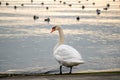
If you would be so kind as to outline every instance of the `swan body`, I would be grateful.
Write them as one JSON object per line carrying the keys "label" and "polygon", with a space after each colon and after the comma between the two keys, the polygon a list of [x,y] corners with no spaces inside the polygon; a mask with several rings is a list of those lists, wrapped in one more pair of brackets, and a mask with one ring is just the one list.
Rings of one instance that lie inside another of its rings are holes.
{"label": "swan body", "polygon": [[63,45],[59,45],[54,51],[54,55],[55,59],[59,62],[59,64],[67,67],[76,66],[81,63],[83,63],[83,61],[81,57],[81,56],[77,50],[72,47],[71,46],[62,44]]}
{"label": "swan body", "polygon": [[56,60],[59,62],[60,66],[60,74],[62,74],[62,66],[70,67],[70,73],[69,71],[70,75],[72,71],[72,67],[75,66],[79,65],[80,64],[84,63],[84,61],[83,61],[81,56],[79,52],[75,49],[72,47],[68,45],[65,45],[64,42],[64,36],[62,28],[60,26],[56,26],[54,27],[53,27],[51,32],[55,32],[53,31],[58,30],[59,34],[59,41],[55,47],[54,50],[53,54]]}

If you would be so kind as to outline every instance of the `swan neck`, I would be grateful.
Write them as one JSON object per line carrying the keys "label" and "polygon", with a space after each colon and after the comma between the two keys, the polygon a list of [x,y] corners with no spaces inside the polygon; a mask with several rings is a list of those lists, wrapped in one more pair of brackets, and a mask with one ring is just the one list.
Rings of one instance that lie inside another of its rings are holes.
{"label": "swan neck", "polygon": [[58,33],[59,31],[59,45],[64,43],[64,34],[62,28],[59,28]]}

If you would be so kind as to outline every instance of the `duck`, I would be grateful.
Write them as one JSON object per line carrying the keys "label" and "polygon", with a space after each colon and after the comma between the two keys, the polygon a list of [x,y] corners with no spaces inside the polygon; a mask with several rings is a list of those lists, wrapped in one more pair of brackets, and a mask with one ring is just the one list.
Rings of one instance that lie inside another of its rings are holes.
{"label": "duck", "polygon": [[8,6],[10,4],[6,2],[6,6]]}
{"label": "duck", "polygon": [[45,19],[44,20],[44,21],[49,22],[50,22],[50,18],[49,17]]}
{"label": "duck", "polygon": [[59,40],[55,47],[54,47],[53,51],[53,55],[59,64],[60,65],[59,69],[60,67],[60,74],[62,74],[62,67],[64,66],[70,68],[69,74],[73,73],[72,72],[73,65],[74,66],[76,66],[80,64],[83,64],[84,62],[81,55],[76,49],[71,46],[64,44],[64,34],[62,29],[59,25],[55,25],[57,26],[52,27],[51,33],[55,32],[53,31],[58,31],[59,33]]}
{"label": "duck", "polygon": [[15,11],[17,8],[17,6],[14,6]]}
{"label": "duck", "polygon": [[73,6],[71,5],[73,4],[68,4],[69,7]]}
{"label": "duck", "polygon": [[41,4],[42,5],[44,5],[43,1]]}
{"label": "duck", "polygon": [[33,18],[35,20],[39,19],[39,16],[34,15]]}
{"label": "duck", "polygon": [[78,17],[77,15],[76,20],[79,21],[80,19],[79,15]]}
{"label": "duck", "polygon": [[97,9],[96,11],[97,15],[100,15],[101,14],[101,10]]}
{"label": "duck", "polygon": [[24,6],[24,4],[21,4],[21,6]]}
{"label": "duck", "polygon": [[84,7],[86,6],[82,5],[82,9],[86,8]]}
{"label": "duck", "polygon": [[46,7],[46,10],[50,9],[48,8],[50,7]]}
{"label": "duck", "polygon": [[0,2],[0,6],[2,3],[3,2]]}

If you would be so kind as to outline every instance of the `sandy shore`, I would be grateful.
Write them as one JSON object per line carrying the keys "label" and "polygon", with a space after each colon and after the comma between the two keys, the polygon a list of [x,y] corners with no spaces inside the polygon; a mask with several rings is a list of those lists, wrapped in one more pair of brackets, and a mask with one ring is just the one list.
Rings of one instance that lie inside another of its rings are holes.
{"label": "sandy shore", "polygon": [[20,75],[13,74],[9,75],[11,74],[0,74],[0,80],[120,80],[120,72],[98,72],[96,73],[75,73],[70,75],[68,74],[59,75],[57,74],[36,74],[26,75],[18,74]]}

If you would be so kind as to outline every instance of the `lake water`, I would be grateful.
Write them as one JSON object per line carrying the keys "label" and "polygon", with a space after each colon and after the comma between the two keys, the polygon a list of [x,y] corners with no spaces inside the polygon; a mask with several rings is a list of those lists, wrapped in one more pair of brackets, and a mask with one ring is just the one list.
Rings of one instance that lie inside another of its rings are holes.
{"label": "lake water", "polygon": [[[96,71],[108,71],[115,70],[120,71],[120,0],[114,0],[116,1],[110,0],[81,0],[80,4],[78,0],[62,0],[61,4],[59,0],[53,1],[55,0],[36,0],[32,3],[28,0],[0,0],[1,3],[0,8],[0,72],[13,73],[58,73],[59,71],[59,65],[53,56],[53,49],[56,44],[58,40],[58,33],[56,32],[51,34],[50,32],[52,27],[55,25],[61,25],[64,31],[65,37],[65,44],[71,45],[79,51],[85,63],[80,65],[73,68],[73,72]],[[101,10],[101,14],[97,16],[96,12],[97,8]],[[105,8],[107,4],[111,4],[107,11],[102,8]],[[50,18],[50,22],[48,23],[43,20],[49,17]],[[35,20],[33,18],[34,15],[39,16],[39,19]],[[64,72],[68,72],[69,70],[68,68],[64,67]],[[77,15],[78,17],[79,15],[80,19],[78,22],[76,19]],[[82,7],[81,9],[82,5],[86,6],[83,10]],[[14,7],[16,4],[17,8],[15,10]],[[6,2],[10,4],[6,6]],[[42,2],[44,2],[44,5],[41,5]],[[72,6],[67,6],[72,3]],[[45,8],[49,6],[48,10]],[[64,5],[63,2],[67,2]],[[93,5],[93,2],[95,2],[95,5]],[[22,7],[21,4],[25,4]]]}

